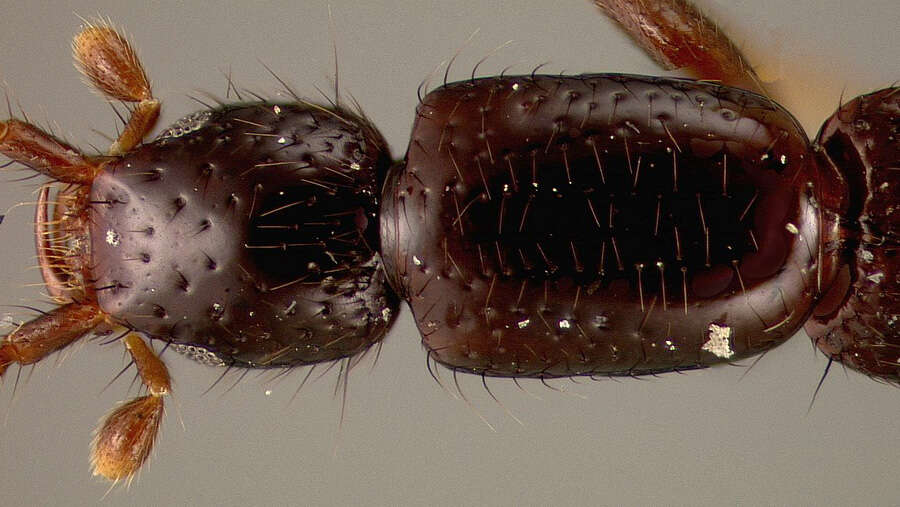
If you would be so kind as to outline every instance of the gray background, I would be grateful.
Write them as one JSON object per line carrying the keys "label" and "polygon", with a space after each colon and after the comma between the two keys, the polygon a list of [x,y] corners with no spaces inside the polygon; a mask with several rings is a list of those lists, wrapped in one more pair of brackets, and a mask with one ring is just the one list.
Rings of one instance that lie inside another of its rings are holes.
{"label": "gray background", "polygon": [[[153,459],[129,490],[119,487],[103,499],[104,505],[324,505],[775,504],[889,504],[898,501],[900,391],[835,368],[809,414],[806,409],[825,363],[802,334],[763,358],[743,379],[746,368],[728,367],[640,380],[548,382],[563,394],[534,382],[488,381],[503,405],[525,423],[522,427],[488,396],[477,377],[459,379],[472,407],[450,396],[430,378],[409,312],[405,310],[372,369],[370,359],[353,372],[342,428],[340,398],[333,398],[334,372],[307,387],[291,402],[303,372],[277,380],[251,373],[230,390],[235,374],[204,396],[220,372],[167,353],[176,388]],[[0,79],[32,119],[48,124],[80,146],[108,144],[92,130],[113,133],[115,120],[108,106],[81,85],[67,49],[82,16],[107,15],[131,34],[164,105],[162,125],[198,108],[187,95],[224,94],[227,68],[240,86],[272,95],[279,87],[260,65],[262,61],[307,96],[331,89],[332,57],[327,2],[16,2],[0,0]],[[548,72],[614,71],[659,74],[658,70],[584,0],[549,2],[353,2],[332,0],[342,91],[357,98],[400,156],[404,150],[416,102],[416,86],[459,49],[450,78],[464,79],[478,60],[491,54],[478,73],[529,72],[539,63]],[[838,101],[900,80],[900,7],[895,0],[757,0],[742,2],[701,0],[776,82],[782,101],[813,134]],[[102,390],[124,363],[121,346],[86,342],[24,372],[13,402],[11,376],[0,389],[0,493],[5,505],[91,505],[101,500],[109,486],[88,473],[87,450],[93,425],[129,390],[130,374]],[[0,228],[2,304],[40,304],[38,281],[30,230],[33,206],[13,208]],[[20,172],[0,176],[0,209],[34,199],[35,181],[16,182]],[[22,318],[26,312],[3,306],[0,313]],[[492,55],[490,51],[509,40],[516,42]],[[493,433],[475,413],[494,424]]]}

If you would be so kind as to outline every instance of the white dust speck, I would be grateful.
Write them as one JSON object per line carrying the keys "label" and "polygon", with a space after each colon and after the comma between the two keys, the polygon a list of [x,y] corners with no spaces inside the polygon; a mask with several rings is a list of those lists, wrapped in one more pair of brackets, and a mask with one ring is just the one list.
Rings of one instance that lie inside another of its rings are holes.
{"label": "white dust speck", "polygon": [[870,274],[866,277],[870,282],[878,284],[884,279],[884,275],[885,276],[883,272],[878,272]]}
{"label": "white dust speck", "polygon": [[708,341],[702,346],[702,350],[710,352],[718,357],[727,359],[733,356],[734,352],[730,345],[730,338],[734,329],[728,326],[721,326],[715,323],[710,323],[708,330]]}
{"label": "white dust speck", "polygon": [[107,243],[112,246],[119,246],[120,242],[120,235],[114,229],[110,229],[106,231],[105,239]]}
{"label": "white dust speck", "polygon": [[607,327],[609,323],[608,321],[608,317],[604,315],[597,315],[592,318],[592,322],[594,326],[599,327]]}

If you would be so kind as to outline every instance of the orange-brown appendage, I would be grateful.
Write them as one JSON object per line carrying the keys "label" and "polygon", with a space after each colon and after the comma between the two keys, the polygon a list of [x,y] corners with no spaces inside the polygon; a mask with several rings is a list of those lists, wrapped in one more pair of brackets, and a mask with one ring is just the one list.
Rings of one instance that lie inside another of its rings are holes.
{"label": "orange-brown appendage", "polygon": [[766,95],[759,78],[735,44],[692,4],[686,0],[635,1],[631,0],[594,0],[595,4],[609,17],[615,21],[646,53],[664,68],[670,70],[684,68],[698,79],[715,81]]}
{"label": "orange-brown appendage", "polygon": [[[31,124],[14,119],[0,122],[0,154],[55,180],[70,184],[51,197],[50,185],[43,186],[39,194],[35,219],[36,243],[40,267],[49,295],[62,305],[54,310],[24,324],[0,340],[0,376],[11,363],[32,364],[76,340],[106,320],[107,316],[99,307],[93,285],[84,281],[91,279],[88,228],[88,204],[91,182],[109,158],[122,155],[139,145],[157,122],[161,103],[153,97],[146,73],[126,38],[106,23],[98,23],[84,28],[73,40],[73,50],[77,66],[92,85],[109,99],[128,102],[129,117],[123,131],[104,157],[87,157],[73,147]],[[164,410],[163,396],[169,394],[171,386],[168,370],[152,349],[136,334],[130,333],[123,340],[149,393],[122,405],[105,418],[95,437],[91,458],[95,473],[116,481],[123,479],[130,480],[150,454]],[[52,218],[49,210],[51,200],[56,200]]]}
{"label": "orange-brown appendage", "polygon": [[135,333],[129,333],[124,339],[124,343],[130,354],[138,370],[139,375],[142,381],[152,395],[157,396],[162,396],[168,394],[171,388],[169,374],[166,366],[140,336]]}
{"label": "orange-brown appendage", "polygon": [[90,184],[99,168],[99,163],[89,159],[74,148],[31,124],[14,119],[0,121],[0,153],[38,172],[61,182],[77,184]]}
{"label": "orange-brown appendage", "polygon": [[113,143],[108,152],[109,155],[114,156],[122,155],[140,144],[145,136],[154,126],[159,116],[161,106],[159,101],[155,99],[147,99],[139,103],[132,111],[129,119],[118,139]]}
{"label": "orange-brown appendage", "polygon": [[167,368],[155,353],[140,336],[130,332],[123,340],[136,366],[142,381],[148,389],[149,395],[137,398],[119,407],[104,419],[96,433],[92,448],[91,459],[95,475],[101,475],[111,480],[130,479],[146,460],[152,449],[164,409],[162,396],[169,394],[171,386]]}
{"label": "orange-brown appendage", "polygon": [[139,61],[135,52],[125,38],[113,28],[105,24],[99,25],[87,25],[72,41],[73,53],[78,67],[96,88],[110,98],[130,102],[138,102],[152,98],[149,81],[143,68]]}
{"label": "orange-brown appendage", "polygon": [[0,376],[5,371],[9,364],[18,363],[23,365],[35,363],[55,351],[68,345],[104,321],[104,315],[97,304],[89,304],[69,303],[24,324],[3,339],[0,346]]}
{"label": "orange-brown appendage", "polygon": [[120,406],[105,418],[95,436],[92,446],[91,459],[94,475],[101,475],[110,480],[130,479],[147,459],[152,448],[164,410],[162,398],[151,394],[136,398]]}
{"label": "orange-brown appendage", "polygon": [[139,144],[147,133],[152,129],[158,117],[160,109],[160,102],[153,98],[149,81],[136,53],[123,35],[107,24],[101,23],[97,25],[88,25],[73,39],[72,48],[77,67],[84,73],[93,86],[109,98],[136,104],[122,133],[109,149],[108,154],[114,156],[122,155]]}

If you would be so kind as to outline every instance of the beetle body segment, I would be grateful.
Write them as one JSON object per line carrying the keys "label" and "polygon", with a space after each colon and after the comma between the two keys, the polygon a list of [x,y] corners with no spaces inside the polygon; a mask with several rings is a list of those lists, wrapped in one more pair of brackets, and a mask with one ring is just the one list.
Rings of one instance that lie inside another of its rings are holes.
{"label": "beetle body segment", "polygon": [[120,323],[172,343],[203,347],[219,357],[222,363],[249,366],[288,366],[354,356],[382,337],[396,312],[398,302],[386,286],[377,251],[377,190],[388,163],[382,138],[364,122],[346,113],[298,104],[254,103],[203,111],[177,122],[155,140],[105,165],[93,183],[91,233],[94,283],[101,308]]}
{"label": "beetle body segment", "polygon": [[791,115],[769,99],[738,89],[686,80],[620,75],[522,76],[488,78],[450,84],[427,95],[419,108],[405,164],[389,176],[382,219],[383,256],[390,276],[410,303],[426,346],[435,359],[452,367],[490,375],[557,376],[592,374],[641,374],[696,367],[759,353],[789,338],[803,323],[819,293],[820,226],[822,195],[842,192],[833,180],[821,180],[809,155],[807,138]]}
{"label": "beetle body segment", "polygon": [[826,121],[817,137],[817,144],[828,161],[839,169],[848,183],[847,206],[841,218],[845,262],[838,276],[838,281],[806,325],[808,334],[826,355],[873,377],[895,382],[900,380],[900,270],[897,257],[900,252],[900,213],[898,207],[900,188],[900,87],[891,87],[858,97],[844,105]]}

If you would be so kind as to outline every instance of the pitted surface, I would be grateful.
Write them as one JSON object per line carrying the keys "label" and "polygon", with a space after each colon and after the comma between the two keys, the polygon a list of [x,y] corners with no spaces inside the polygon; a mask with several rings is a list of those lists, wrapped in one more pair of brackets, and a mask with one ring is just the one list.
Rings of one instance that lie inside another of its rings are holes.
{"label": "pitted surface", "polygon": [[453,83],[428,94],[420,105],[405,166],[390,171],[382,217],[383,255],[394,285],[409,299],[425,344],[436,359],[451,366],[488,374],[545,376],[602,373],[644,373],[699,366],[758,353],[792,336],[808,314],[815,297],[821,193],[830,182],[820,181],[807,154],[808,140],[794,119],[776,103],[747,91],[685,80],[616,75],[514,76]]}
{"label": "pitted surface", "polygon": [[190,116],[196,121],[180,121],[158,139],[107,165],[92,186],[92,246],[96,287],[101,307],[122,323],[160,339],[205,348],[231,363],[256,366],[292,365],[344,357],[360,352],[383,336],[398,302],[386,286],[377,251],[377,191],[388,161],[383,140],[366,122],[348,113],[295,104],[258,103],[231,106]]}

